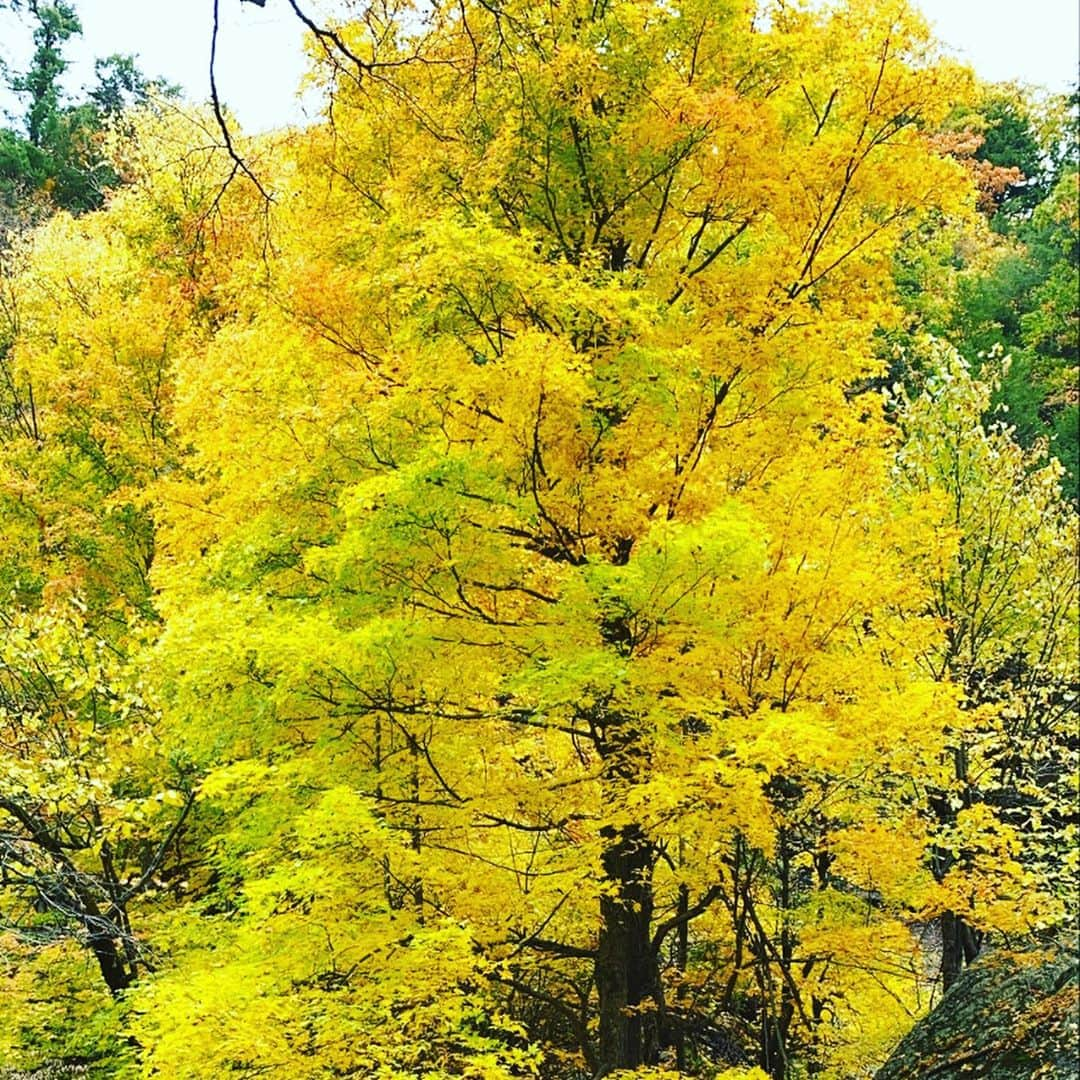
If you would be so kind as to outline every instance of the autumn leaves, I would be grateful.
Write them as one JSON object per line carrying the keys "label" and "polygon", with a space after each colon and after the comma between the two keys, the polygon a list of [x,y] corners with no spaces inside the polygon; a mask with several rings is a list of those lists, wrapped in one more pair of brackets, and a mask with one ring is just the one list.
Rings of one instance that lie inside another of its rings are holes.
{"label": "autumn leaves", "polygon": [[[134,983],[120,1002],[143,1069],[173,1075],[587,1077],[676,1063],[691,1076],[753,1061],[777,1079],[804,1065],[848,1077],[882,1056],[926,991],[908,921],[959,908],[952,881],[1009,895],[979,871],[985,835],[965,834],[938,881],[931,861],[947,842],[931,801],[942,792],[994,806],[950,768],[957,731],[1002,733],[988,712],[964,713],[972,694],[947,633],[972,606],[967,566],[1007,560],[987,517],[953,524],[931,406],[908,405],[901,476],[893,469],[899,433],[854,382],[879,368],[872,335],[898,313],[886,269],[904,231],[929,214],[965,214],[967,180],[918,133],[947,110],[964,80],[922,62],[923,28],[885,3],[816,16],[779,10],[766,30],[736,4],[604,4],[462,6],[417,25],[374,14],[347,31],[350,49],[381,58],[380,79],[360,81],[325,60],[336,93],[332,124],[251,147],[274,202],[234,177],[187,120],[145,117],[138,136],[146,172],[101,215],[51,224],[25,258],[9,357],[42,416],[44,451],[10,433],[3,459],[9,578],[37,583],[17,600],[36,619],[75,599],[110,660],[93,741],[68,737],[61,755],[96,793],[59,792],[46,807],[25,784],[5,796],[46,816],[54,837],[81,814],[73,873],[99,890],[112,872],[129,905]],[[93,693],[51,675],[58,698],[20,706],[13,725],[87,723]],[[966,485],[997,499],[991,456],[1006,457],[968,402],[954,405],[974,457]],[[1047,484],[1026,503],[1025,529],[1066,528]],[[70,523],[59,545],[41,545],[36,521]],[[1040,563],[1062,616],[1076,598]],[[989,928],[1001,909],[987,903],[962,915]],[[1012,768],[991,748],[984,767]]]}

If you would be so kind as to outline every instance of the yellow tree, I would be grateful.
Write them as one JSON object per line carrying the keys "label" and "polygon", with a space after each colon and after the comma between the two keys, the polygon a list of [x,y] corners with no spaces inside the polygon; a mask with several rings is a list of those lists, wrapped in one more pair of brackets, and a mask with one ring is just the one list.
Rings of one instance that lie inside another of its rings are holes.
{"label": "yellow tree", "polygon": [[[148,576],[154,559],[154,530],[146,486],[178,465],[169,419],[173,351],[179,338],[200,332],[191,290],[183,288],[185,239],[169,229],[180,217],[165,211],[170,185],[159,183],[153,200],[138,192],[118,197],[109,215],[57,216],[29,242],[5,251],[0,331],[0,699],[0,921],[5,957],[19,968],[19,978],[6,984],[3,1059],[35,1065],[35,1055],[123,1052],[116,1028],[90,1018],[85,1031],[64,1031],[64,1015],[85,1006],[91,1015],[113,1015],[90,990],[94,977],[116,998],[155,963],[144,914],[160,902],[165,881],[179,877],[181,844],[193,798],[185,765],[161,753],[152,693],[128,664],[156,624]],[[196,171],[214,156],[190,154],[191,138],[185,134],[186,169]],[[173,170],[172,187],[184,187],[183,165]],[[92,968],[71,947],[83,945]],[[65,999],[57,986],[75,987]]]}
{"label": "yellow tree", "polygon": [[[188,474],[162,480],[157,580],[167,627],[153,664],[175,717],[198,716],[174,738],[213,771],[204,788],[207,810],[251,803],[219,839],[217,876],[242,916],[230,926],[235,992],[250,1018],[272,1000],[279,1024],[271,1046],[248,1024],[228,1028],[196,994],[184,1011],[147,1006],[145,1041],[172,1052],[266,1068],[286,1061],[409,1075],[423,1055],[449,1074],[491,1052],[493,1075],[506,1075],[512,1033],[474,1010],[500,996],[557,1061],[599,1076],[676,1057],[684,1066],[748,1049],[777,1077],[828,1028],[841,1043],[856,970],[904,940],[894,916],[919,896],[918,842],[886,848],[911,871],[883,876],[883,821],[916,820],[903,779],[929,770],[955,698],[915,663],[937,629],[920,618],[929,598],[906,566],[928,520],[917,508],[898,517],[886,488],[890,435],[872,409],[844,397],[845,385],[873,369],[871,331],[894,316],[884,272],[899,235],[926,211],[967,197],[960,170],[935,155],[920,132],[962,91],[962,77],[932,62],[924,28],[903,4],[857,4],[815,15],[778,8],[765,27],[745,4],[602,4],[463,6],[419,20],[382,8],[322,36],[334,123],[273,148],[260,174],[275,191],[268,224],[219,290],[213,340],[178,357],[175,423],[193,449]],[[412,1044],[383,1020],[363,1059],[349,1040],[374,984],[426,1034]],[[402,956],[424,975],[401,987]],[[876,933],[850,932],[870,912]]]}

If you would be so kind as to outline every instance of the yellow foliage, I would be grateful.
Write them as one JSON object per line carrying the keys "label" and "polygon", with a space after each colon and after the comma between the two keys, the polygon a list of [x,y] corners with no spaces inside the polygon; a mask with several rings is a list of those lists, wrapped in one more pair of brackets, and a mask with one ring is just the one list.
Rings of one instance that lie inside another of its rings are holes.
{"label": "yellow foliage", "polygon": [[[553,1061],[586,1075],[675,1076],[659,1066],[620,1074],[623,1065],[674,1053],[678,1021],[773,1068],[778,1045],[841,1077],[873,1065],[919,1007],[920,956],[904,922],[946,904],[997,925],[1022,876],[1014,833],[959,817],[957,843],[978,856],[935,887],[924,864],[931,831],[917,808],[950,782],[941,749],[973,720],[938,658],[953,613],[938,602],[968,532],[941,524],[952,503],[935,480],[902,489],[894,472],[896,433],[855,385],[881,370],[873,335],[898,318],[886,271],[905,229],[971,202],[968,179],[921,135],[968,91],[965,73],[934,62],[925,24],[900,0],[856,0],[817,12],[780,5],[766,28],[741,0],[535,4],[506,0],[344,25],[314,75],[335,92],[328,123],[250,145],[249,165],[275,197],[267,204],[222,155],[207,150],[199,117],[144,117],[125,156],[132,183],[100,216],[54,220],[34,241],[15,283],[23,314],[11,356],[41,403],[42,432],[0,460],[1,527],[12,537],[11,578],[35,574],[31,606],[80,595],[117,666],[116,722],[93,748],[10,765],[21,796],[70,803],[99,781],[93,855],[110,844],[171,870],[138,911],[154,946],[123,999],[145,1076],[358,1075],[384,1080],[541,1076]],[[87,696],[112,661],[66,663],[45,632],[33,644],[70,697]],[[979,861],[1007,854],[1004,890]],[[719,1075],[761,1080],[759,1068]]]}

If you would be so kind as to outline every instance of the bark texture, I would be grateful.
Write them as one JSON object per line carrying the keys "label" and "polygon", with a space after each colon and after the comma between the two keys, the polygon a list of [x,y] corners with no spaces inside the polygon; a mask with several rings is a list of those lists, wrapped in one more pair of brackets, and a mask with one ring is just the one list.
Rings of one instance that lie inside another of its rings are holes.
{"label": "bark texture", "polygon": [[611,831],[603,860],[606,878],[616,886],[617,892],[601,899],[601,923],[595,971],[599,1003],[599,1077],[614,1071],[657,1063],[661,1046],[663,1001],[656,955],[650,940],[653,906],[651,875],[655,853],[641,830],[633,826]]}

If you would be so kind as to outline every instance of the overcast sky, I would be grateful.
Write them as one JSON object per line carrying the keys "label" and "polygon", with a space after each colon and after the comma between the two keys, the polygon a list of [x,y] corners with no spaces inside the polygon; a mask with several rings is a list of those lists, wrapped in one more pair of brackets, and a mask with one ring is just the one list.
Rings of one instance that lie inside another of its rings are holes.
{"label": "overcast sky", "polygon": [[[1080,55],[1080,2],[1067,0],[922,0],[920,6],[935,25],[939,37],[955,52],[972,64],[982,77],[992,81],[1018,81],[1060,91],[1075,84]],[[83,40],[70,50],[75,62],[69,79],[73,88],[92,82],[92,58],[118,52],[136,54],[144,72],[181,85],[189,96],[199,101],[208,95],[208,62],[212,0],[73,0],[84,26]],[[236,0],[221,0],[218,83],[221,94],[247,130],[262,130],[303,118],[293,96],[304,69],[303,30],[285,0],[267,0],[264,9]],[[17,69],[26,59],[16,46],[27,37],[17,32],[10,15],[0,15],[0,56]],[[333,0],[307,0],[310,12],[327,11]]]}

